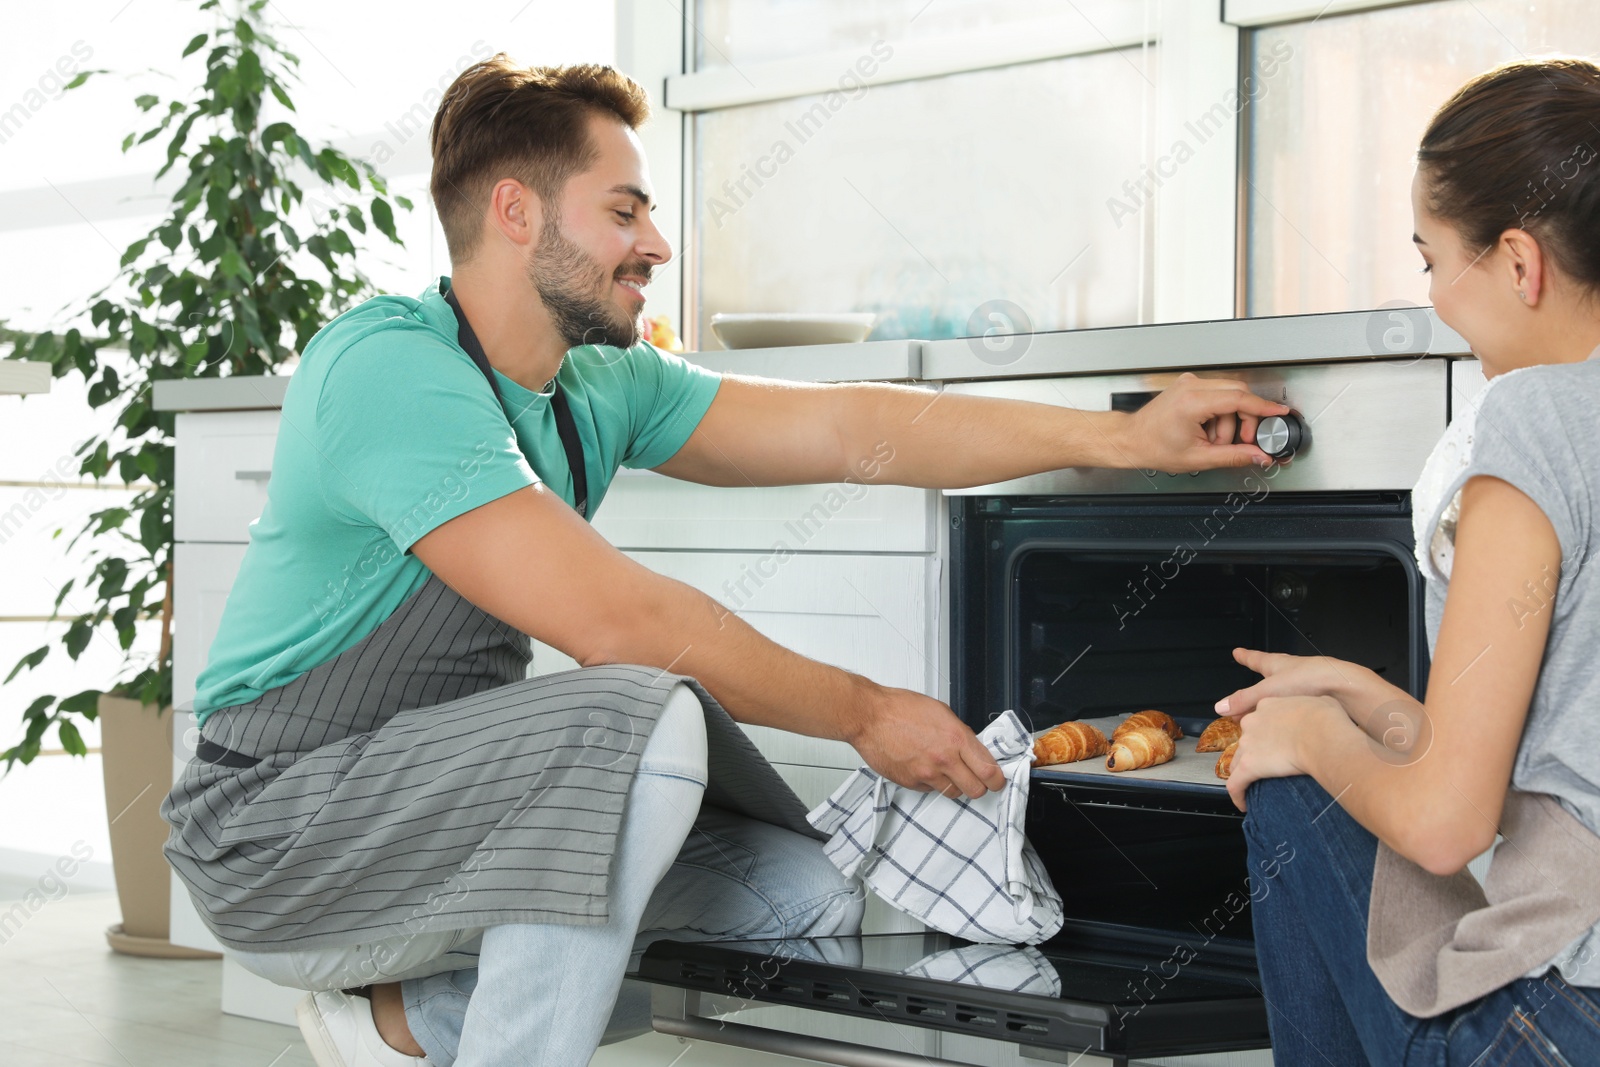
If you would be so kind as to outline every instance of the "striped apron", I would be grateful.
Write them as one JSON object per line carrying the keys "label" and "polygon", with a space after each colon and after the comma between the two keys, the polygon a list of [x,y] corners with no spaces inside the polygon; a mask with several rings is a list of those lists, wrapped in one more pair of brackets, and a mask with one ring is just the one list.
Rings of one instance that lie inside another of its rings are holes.
{"label": "striped apron", "polygon": [[231,948],[264,951],[351,945],[402,935],[510,923],[600,923],[606,920],[610,863],[636,763],[675,683],[688,683],[704,705],[708,738],[709,784],[703,802],[820,839],[797,798],[718,703],[696,681],[642,666],[613,665],[526,679],[530,639],[471,604],[431,574],[425,584],[374,631],[343,654],[250,702],[213,712],[203,726],[204,742],[160,807],[172,829],[164,852],[217,940]]}

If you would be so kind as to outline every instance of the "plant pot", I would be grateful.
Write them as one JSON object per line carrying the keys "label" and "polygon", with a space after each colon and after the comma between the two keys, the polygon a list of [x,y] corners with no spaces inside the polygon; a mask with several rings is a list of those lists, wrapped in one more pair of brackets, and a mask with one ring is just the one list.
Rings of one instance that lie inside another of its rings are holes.
{"label": "plant pot", "polygon": [[133,955],[169,958],[221,958],[215,953],[174,945],[170,940],[171,871],[161,850],[170,829],[159,814],[160,804],[171,789],[173,779],[172,712],[129,699],[103,696],[98,700],[98,716],[101,726],[103,770],[114,876],[124,922],[107,928],[107,940],[113,950]]}

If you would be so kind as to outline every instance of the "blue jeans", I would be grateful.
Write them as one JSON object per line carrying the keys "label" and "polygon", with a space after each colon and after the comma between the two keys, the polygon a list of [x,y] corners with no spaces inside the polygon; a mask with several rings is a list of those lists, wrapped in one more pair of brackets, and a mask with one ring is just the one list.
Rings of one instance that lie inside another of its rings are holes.
{"label": "blue jeans", "polygon": [[387,941],[335,949],[237,954],[241,965],[278,983],[306,989],[332,989],[399,980],[409,1028],[435,1067],[583,1067],[599,1044],[636,1035],[650,1029],[649,988],[623,977],[651,941],[665,937],[683,940],[819,937],[859,932],[864,892],[835,869],[814,839],[700,804],[707,776],[703,709],[687,686],[677,686],[641,756],[623,819],[611,873],[606,924],[512,924],[398,937]]}
{"label": "blue jeans", "polygon": [[1572,987],[1553,968],[1541,978],[1518,980],[1460,1008],[1426,1020],[1405,1013],[1389,997],[1366,961],[1367,918],[1377,841],[1308,776],[1257,781],[1248,789],[1245,828],[1249,851],[1256,944],[1276,1067],[1387,1065],[1410,1067],[1575,1067],[1600,1064],[1600,990]]}

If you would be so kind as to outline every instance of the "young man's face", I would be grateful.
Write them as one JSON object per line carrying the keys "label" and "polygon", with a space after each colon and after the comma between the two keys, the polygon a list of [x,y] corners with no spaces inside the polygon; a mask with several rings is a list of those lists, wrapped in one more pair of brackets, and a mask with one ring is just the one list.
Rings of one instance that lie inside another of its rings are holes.
{"label": "young man's face", "polygon": [[622,122],[606,115],[591,116],[589,134],[598,156],[591,168],[568,179],[556,211],[546,210],[540,237],[527,266],[529,279],[568,345],[603,344],[626,348],[640,342],[643,290],[655,267],[671,259],[671,245],[656,228],[649,213],[655,204],[645,156],[637,136]]}

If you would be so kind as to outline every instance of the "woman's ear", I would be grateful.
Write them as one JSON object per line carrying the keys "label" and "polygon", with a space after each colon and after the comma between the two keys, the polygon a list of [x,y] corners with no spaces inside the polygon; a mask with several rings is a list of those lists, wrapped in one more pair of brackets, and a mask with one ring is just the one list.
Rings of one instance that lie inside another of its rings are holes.
{"label": "woman's ear", "polygon": [[1537,306],[1545,279],[1544,272],[1543,252],[1536,238],[1526,230],[1514,228],[1505,231],[1500,238],[1500,249],[1503,255],[1504,269],[1520,301],[1529,307]]}

